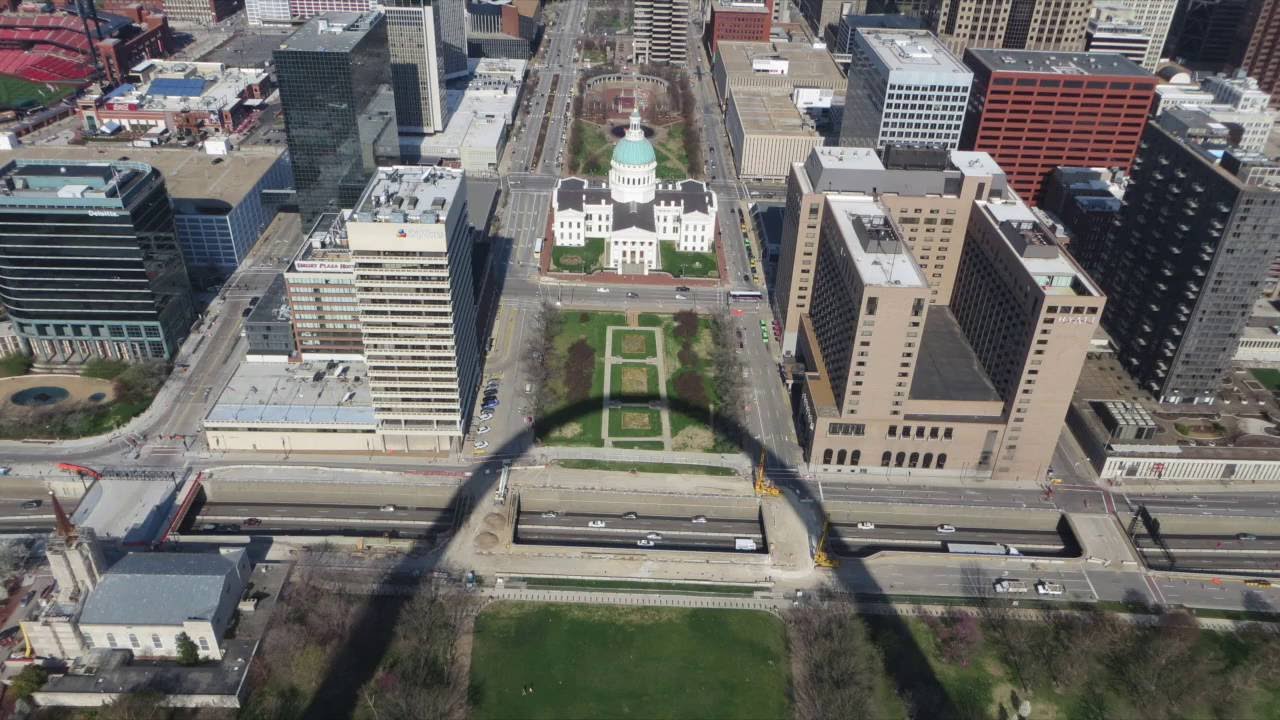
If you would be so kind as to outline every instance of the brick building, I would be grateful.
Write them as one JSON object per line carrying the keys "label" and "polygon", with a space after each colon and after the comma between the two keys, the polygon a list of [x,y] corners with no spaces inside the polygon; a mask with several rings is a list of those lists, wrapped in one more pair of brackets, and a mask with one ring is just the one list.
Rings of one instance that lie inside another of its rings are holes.
{"label": "brick building", "polygon": [[770,38],[774,0],[753,1],[749,0],[717,0],[711,4],[711,18],[706,27],[707,42],[713,54],[717,50],[719,40],[731,41],[768,42]]}
{"label": "brick building", "polygon": [[1280,95],[1280,0],[1262,0],[1252,36],[1246,51],[1243,67],[1248,74],[1257,80],[1261,88],[1275,96]]}
{"label": "brick building", "polygon": [[964,60],[975,74],[961,147],[989,153],[1008,175],[1010,185],[1028,203],[1035,204],[1047,175],[1061,165],[1129,168],[1132,164],[1146,120],[1154,103],[1157,78],[1121,55],[978,49],[968,49]]}

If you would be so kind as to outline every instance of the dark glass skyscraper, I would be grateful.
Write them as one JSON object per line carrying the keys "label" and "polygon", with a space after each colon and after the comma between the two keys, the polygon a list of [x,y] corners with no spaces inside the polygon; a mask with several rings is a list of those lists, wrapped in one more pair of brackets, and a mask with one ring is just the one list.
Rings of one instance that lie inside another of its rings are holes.
{"label": "dark glass skyscraper", "polygon": [[396,147],[394,108],[382,108],[390,79],[386,23],[381,12],[362,13],[328,13],[314,17],[296,31],[273,53],[300,210],[306,223],[314,222],[321,212],[353,207],[380,159],[367,150],[385,143],[385,136],[390,133],[390,147]]}
{"label": "dark glass skyscraper", "polygon": [[78,362],[93,356],[133,359],[171,359],[195,320],[190,291],[166,187],[157,169],[139,162],[72,162],[56,160],[13,160],[0,169],[0,299],[13,321],[14,327],[40,362]]}

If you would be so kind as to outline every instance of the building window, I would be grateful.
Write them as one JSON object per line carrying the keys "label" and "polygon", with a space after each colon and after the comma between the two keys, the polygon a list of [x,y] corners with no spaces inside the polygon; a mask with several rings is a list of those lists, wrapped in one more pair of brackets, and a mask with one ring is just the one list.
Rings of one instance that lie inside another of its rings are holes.
{"label": "building window", "polygon": [[853,450],[850,456],[849,460],[849,464],[855,466],[860,464],[861,450]]}
{"label": "building window", "polygon": [[162,649],[163,645],[160,636],[157,634],[153,634],[151,638],[153,645],[155,649]]}
{"label": "building window", "polygon": [[898,452],[895,458],[894,467],[902,467],[906,460],[906,452]]}
{"label": "building window", "polygon": [[824,451],[823,455],[822,464],[831,464],[832,460],[833,450],[829,448]]}
{"label": "building window", "polygon": [[911,453],[909,458],[908,467],[913,468],[917,467],[919,463],[920,455],[918,452]]}
{"label": "building window", "polygon": [[94,644],[92,636],[86,633],[83,637],[84,645],[86,649],[94,649]]}
{"label": "building window", "polygon": [[847,452],[845,449],[840,449],[836,457],[836,464],[841,465],[845,464],[846,460]]}
{"label": "building window", "polygon": [[881,466],[884,467],[889,467],[891,463],[892,455],[891,451],[886,451],[882,453]]}
{"label": "building window", "polygon": [[936,469],[944,469],[946,463],[947,457],[946,453],[940,453],[937,458]]}
{"label": "building window", "polygon": [[114,648],[118,647],[116,639],[113,633],[107,633],[106,637],[109,647]]}
{"label": "building window", "polygon": [[201,650],[208,652],[210,648],[208,640],[203,636],[198,639],[199,645]]}

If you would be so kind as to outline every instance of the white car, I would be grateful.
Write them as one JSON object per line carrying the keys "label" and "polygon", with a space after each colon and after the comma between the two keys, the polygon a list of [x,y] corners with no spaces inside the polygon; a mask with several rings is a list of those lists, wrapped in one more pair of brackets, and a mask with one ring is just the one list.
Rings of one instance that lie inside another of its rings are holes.
{"label": "white car", "polygon": [[540,516],[543,518],[557,518],[559,514],[555,511],[543,511]]}
{"label": "white car", "polygon": [[954,525],[946,524],[939,524],[936,528],[936,533],[947,534],[951,534],[956,532],[957,530]]}
{"label": "white car", "polygon": [[392,504],[391,504],[381,506],[381,511],[386,512],[394,512],[398,510],[397,506]]}
{"label": "white car", "polygon": [[856,523],[856,528],[859,530],[874,530],[876,526],[873,522],[864,521]]}
{"label": "white car", "polygon": [[610,289],[606,287],[597,287],[596,292],[599,293],[609,293]]}
{"label": "white car", "polygon": [[676,296],[675,296],[677,300],[686,300],[687,298],[685,295],[681,294],[676,294]]}
{"label": "white car", "polygon": [[637,545],[640,547],[652,547],[656,544],[652,540],[644,539],[637,540]]}
{"label": "white car", "polygon": [[593,528],[602,528],[606,527],[606,521],[597,519],[589,521],[588,527]]}
{"label": "white car", "polygon": [[477,440],[473,446],[475,449],[480,450],[487,448],[490,444],[484,440]]}
{"label": "white car", "polygon": [[477,418],[482,421],[486,421],[490,420],[494,417],[493,413],[487,412],[482,412]]}
{"label": "white car", "polygon": [[691,522],[695,524],[703,524],[707,523],[707,518],[702,515],[698,515],[691,518]]}
{"label": "white car", "polygon": [[655,541],[662,540],[662,536],[661,533],[655,532],[651,532],[646,535],[646,539]]}
{"label": "white car", "polygon": [[478,435],[482,435],[487,433],[491,431],[491,426],[481,426],[477,428],[476,433]]}
{"label": "white car", "polygon": [[1036,592],[1041,595],[1047,595],[1054,596],[1063,595],[1065,591],[1064,586],[1058,583],[1044,580],[1040,580],[1036,585]]}

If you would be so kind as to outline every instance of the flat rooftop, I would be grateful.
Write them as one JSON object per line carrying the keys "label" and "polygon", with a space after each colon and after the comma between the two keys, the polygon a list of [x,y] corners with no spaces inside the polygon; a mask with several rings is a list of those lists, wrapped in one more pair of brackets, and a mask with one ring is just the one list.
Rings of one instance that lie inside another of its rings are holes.
{"label": "flat rooftop", "polygon": [[99,538],[117,540],[126,543],[150,543],[157,539],[163,529],[175,499],[176,483],[172,481],[154,480],[119,479],[104,477],[93,484],[77,506],[70,519],[74,525],[92,528]]}
{"label": "flat rooftop", "polygon": [[443,222],[463,185],[463,172],[437,167],[411,166],[381,167],[369,182],[352,215],[352,220],[362,222],[389,222],[427,224]]}
{"label": "flat rooftop", "polygon": [[136,65],[131,72],[147,77],[149,81],[137,85],[123,84],[104,96],[104,102],[137,105],[141,111],[167,111],[176,112],[191,108],[219,112],[240,102],[246,88],[267,79],[267,72],[261,69],[228,67],[220,63],[172,61],[150,59]]}
{"label": "flat rooftop", "polygon": [[882,28],[858,28],[856,32],[882,63],[891,71],[939,73],[952,74],[972,77],[972,70],[966,66],[932,33],[926,30]]}
{"label": "flat rooftop", "polygon": [[789,92],[781,92],[777,89],[769,88],[736,88],[731,91],[732,101],[745,134],[761,135],[818,136],[816,129],[808,117],[801,113],[792,101]]}
{"label": "flat rooftop", "polygon": [[852,196],[828,196],[828,202],[860,277],[868,285],[904,287],[925,287],[927,283],[884,207],[870,197]]}
{"label": "flat rooftop", "polygon": [[[339,271],[351,272],[352,255],[347,240],[345,221],[350,211],[321,213],[308,233],[290,267],[290,272],[310,272]],[[341,267],[329,264],[341,264]]]}
{"label": "flat rooftop", "polygon": [[206,425],[330,426],[375,427],[375,421],[367,378],[367,366],[361,362],[327,362],[314,361],[297,364],[242,362],[224,389],[205,420]]}
{"label": "flat rooftop", "polygon": [[314,16],[281,43],[277,51],[318,52],[349,52],[355,48],[369,31],[379,22],[383,22],[382,13],[374,11],[364,13],[344,12],[329,12]]}
{"label": "flat rooftop", "polygon": [[757,2],[738,0],[715,0],[711,6],[713,12],[756,13],[770,13],[769,7],[763,1]]}
{"label": "flat rooftop", "polygon": [[910,399],[958,401],[998,401],[1002,399],[987,375],[949,308],[939,305],[933,305],[928,308],[916,366],[909,393]]}
{"label": "flat rooftop", "polygon": [[116,144],[104,147],[97,142],[86,147],[72,146],[23,146],[11,151],[0,151],[0,166],[12,160],[27,160],[108,163],[122,157],[154,167],[163,175],[169,196],[176,200],[220,200],[236,206],[283,155],[283,146],[257,146],[241,147],[226,156],[210,156],[197,149],[183,148],[143,148],[127,147]]}
{"label": "flat rooftop", "polygon": [[1148,79],[1154,83],[1156,79],[1151,72],[1121,55],[1114,53],[1096,53],[969,48],[966,52],[979,63],[993,72],[1017,72],[1085,76],[1115,76]]}
{"label": "flat rooftop", "polygon": [[978,206],[999,229],[1003,238],[1044,292],[1049,295],[1097,296],[1102,294],[1083,270],[1062,250],[1053,233],[1043,226],[1032,210],[1020,201],[997,202],[976,201]]}
{"label": "flat rooftop", "polygon": [[137,161],[93,160],[84,158],[82,149],[76,148],[77,156],[60,159],[37,159],[29,157],[13,157],[9,152],[0,157],[4,163],[0,170],[0,205],[19,205],[44,204],[64,206],[92,206],[123,207],[126,203],[123,197],[141,185],[151,168]]}
{"label": "flat rooftop", "polygon": [[[734,75],[781,74],[795,81],[820,79],[839,84],[845,82],[845,77],[836,64],[829,51],[801,43],[721,41],[717,45],[717,57],[731,79]],[[755,60],[777,60],[770,67],[779,67],[785,63],[786,69],[780,73],[775,70],[756,70]]]}

